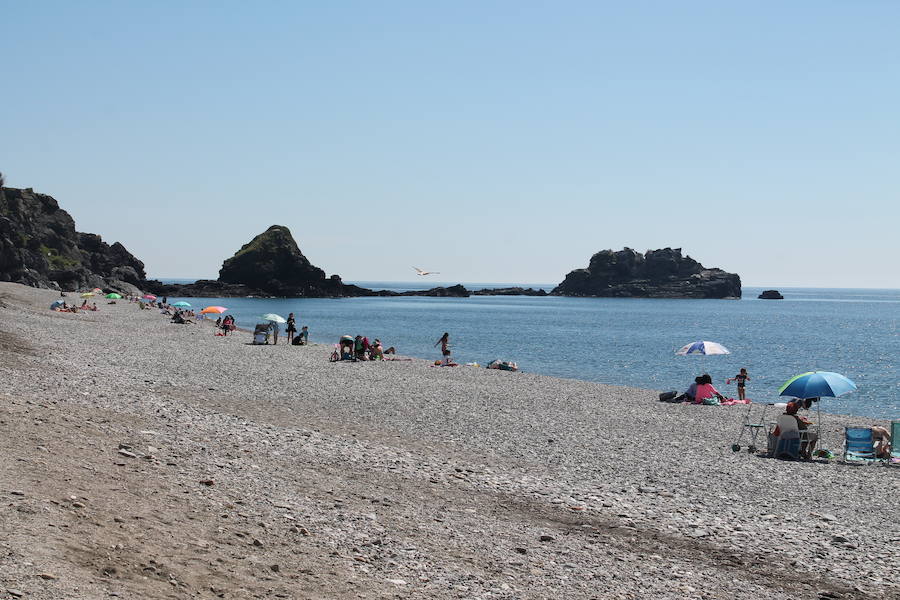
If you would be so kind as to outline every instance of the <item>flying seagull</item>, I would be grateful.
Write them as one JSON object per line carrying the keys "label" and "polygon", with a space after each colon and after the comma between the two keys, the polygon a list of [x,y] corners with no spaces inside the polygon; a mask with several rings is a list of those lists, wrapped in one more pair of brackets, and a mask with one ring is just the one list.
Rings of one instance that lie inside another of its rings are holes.
{"label": "flying seagull", "polygon": [[434,274],[439,274],[439,272],[427,271],[425,271],[415,267],[413,267],[416,272],[416,274],[420,276],[424,276]]}

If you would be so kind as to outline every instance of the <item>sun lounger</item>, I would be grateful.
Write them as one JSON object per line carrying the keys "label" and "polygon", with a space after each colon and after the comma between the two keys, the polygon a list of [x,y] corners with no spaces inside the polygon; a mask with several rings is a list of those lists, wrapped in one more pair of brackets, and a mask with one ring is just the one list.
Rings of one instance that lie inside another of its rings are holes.
{"label": "sun lounger", "polygon": [[874,440],[873,433],[871,428],[854,427],[845,427],[844,460],[863,460],[861,461],[875,460]]}

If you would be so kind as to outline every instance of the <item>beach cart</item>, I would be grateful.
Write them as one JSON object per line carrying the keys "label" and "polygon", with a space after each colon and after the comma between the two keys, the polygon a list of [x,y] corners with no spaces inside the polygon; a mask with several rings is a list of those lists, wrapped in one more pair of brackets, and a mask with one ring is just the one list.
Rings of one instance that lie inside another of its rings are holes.
{"label": "beach cart", "polygon": [[760,442],[765,441],[768,449],[768,434],[769,428],[766,419],[766,413],[776,407],[784,407],[786,403],[749,403],[744,413],[737,437],[731,448],[736,454],[745,446],[749,454],[755,453],[760,446]]}
{"label": "beach cart", "polygon": [[264,345],[269,343],[269,336],[270,328],[268,323],[260,323],[255,326],[252,344],[255,345]]}

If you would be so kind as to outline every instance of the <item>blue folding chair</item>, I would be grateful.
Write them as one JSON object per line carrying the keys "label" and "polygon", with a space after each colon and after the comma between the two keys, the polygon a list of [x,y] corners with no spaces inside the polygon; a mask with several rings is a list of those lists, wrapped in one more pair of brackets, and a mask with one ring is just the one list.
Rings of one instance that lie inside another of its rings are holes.
{"label": "blue folding chair", "polygon": [[854,427],[845,427],[844,460],[875,460],[874,440],[873,433],[871,428]]}

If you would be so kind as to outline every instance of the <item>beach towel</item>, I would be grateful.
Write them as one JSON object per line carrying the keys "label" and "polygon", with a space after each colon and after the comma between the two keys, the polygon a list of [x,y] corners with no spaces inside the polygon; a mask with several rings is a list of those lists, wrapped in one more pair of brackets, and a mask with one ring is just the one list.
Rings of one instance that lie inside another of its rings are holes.
{"label": "beach towel", "polygon": [[747,399],[742,400],[733,398],[726,398],[726,400],[721,402],[721,405],[726,406],[740,405],[751,404],[751,400]]}

